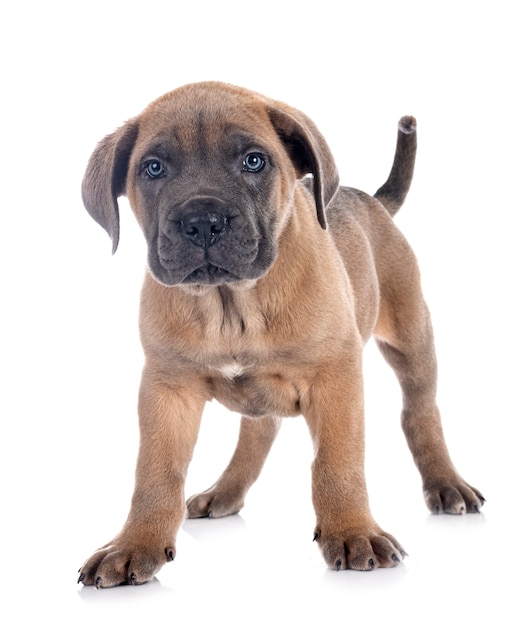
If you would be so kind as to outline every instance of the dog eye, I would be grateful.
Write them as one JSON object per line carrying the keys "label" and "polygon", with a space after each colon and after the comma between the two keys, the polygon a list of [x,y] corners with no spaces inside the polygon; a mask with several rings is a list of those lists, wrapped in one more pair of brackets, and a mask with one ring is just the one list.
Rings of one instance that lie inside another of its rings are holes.
{"label": "dog eye", "polygon": [[145,170],[147,174],[150,178],[157,178],[161,177],[164,173],[164,168],[162,164],[157,160],[150,160],[146,165]]}
{"label": "dog eye", "polygon": [[258,172],[264,168],[265,162],[263,155],[256,153],[250,153],[243,159],[243,171],[250,172]]}

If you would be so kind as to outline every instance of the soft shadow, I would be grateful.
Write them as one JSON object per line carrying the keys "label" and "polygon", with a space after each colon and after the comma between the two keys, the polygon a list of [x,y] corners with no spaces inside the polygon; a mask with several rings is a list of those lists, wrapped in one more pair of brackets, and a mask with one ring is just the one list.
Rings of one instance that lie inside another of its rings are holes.
{"label": "soft shadow", "polygon": [[437,515],[430,513],[426,519],[426,526],[433,528],[444,527],[449,529],[464,528],[474,529],[485,525],[487,521],[483,512],[478,513],[471,513],[462,515],[440,514]]}
{"label": "soft shadow", "polygon": [[372,590],[376,592],[381,589],[392,589],[402,582],[408,572],[405,561],[392,568],[378,568],[372,571],[365,572],[353,570],[349,570],[335,571],[328,568],[322,578],[324,587],[328,586],[338,588],[345,587],[349,590],[364,592],[362,591]]}
{"label": "soft shadow", "polygon": [[225,536],[239,534],[245,531],[246,527],[245,520],[238,514],[219,518],[204,518],[186,519],[182,527],[182,531],[186,533],[194,539],[201,542],[215,541],[219,539],[223,540]]}
{"label": "soft shadow", "polygon": [[163,586],[156,577],[150,581],[141,585],[125,585],[103,589],[98,589],[93,586],[82,586],[78,591],[79,598],[87,604],[100,605],[107,603],[115,604],[117,602],[122,602],[128,604],[148,599],[175,593],[173,589]]}

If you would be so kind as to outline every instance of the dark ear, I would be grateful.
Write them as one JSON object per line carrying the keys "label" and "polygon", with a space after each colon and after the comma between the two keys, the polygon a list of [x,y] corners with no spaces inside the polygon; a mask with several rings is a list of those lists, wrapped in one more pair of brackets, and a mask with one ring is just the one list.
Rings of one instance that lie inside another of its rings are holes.
{"label": "dark ear", "polygon": [[300,178],[309,173],[313,175],[313,190],[318,220],[323,229],[327,228],[325,210],[338,189],[339,183],[339,177],[332,154],[323,136],[313,122],[301,112],[285,105],[272,107],[268,110],[269,118],[287,150]]}
{"label": "dark ear", "polygon": [[112,134],[105,137],[96,147],[89,161],[82,184],[82,196],[85,207],[91,216],[107,231],[113,242],[113,253],[117,250],[119,238],[119,222],[118,197],[125,194],[128,166],[131,152],[137,136],[138,126],[132,119]]}

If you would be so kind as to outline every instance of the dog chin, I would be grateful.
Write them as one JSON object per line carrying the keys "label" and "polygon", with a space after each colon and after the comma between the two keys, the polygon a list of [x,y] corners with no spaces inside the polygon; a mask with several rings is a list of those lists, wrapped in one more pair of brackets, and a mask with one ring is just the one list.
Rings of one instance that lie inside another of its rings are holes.
{"label": "dog chin", "polygon": [[217,286],[232,282],[236,282],[243,279],[225,269],[209,263],[197,268],[184,278],[181,284],[188,285],[192,285]]}
{"label": "dog chin", "polygon": [[150,271],[154,279],[161,284],[168,287],[173,287],[178,286],[183,287],[187,290],[195,293],[203,291],[211,287],[218,287],[227,285],[232,288],[244,290],[253,286],[259,277],[244,277],[212,264],[207,264],[197,268],[185,276],[165,268],[154,268],[150,267]]}

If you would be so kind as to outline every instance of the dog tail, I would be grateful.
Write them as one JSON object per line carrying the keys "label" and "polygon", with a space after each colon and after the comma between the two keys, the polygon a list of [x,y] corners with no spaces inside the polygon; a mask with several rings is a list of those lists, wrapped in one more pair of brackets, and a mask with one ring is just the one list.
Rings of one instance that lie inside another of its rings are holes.
{"label": "dog tail", "polygon": [[394,216],[402,205],[409,190],[413,176],[417,145],[416,120],[413,116],[405,116],[400,119],[398,126],[398,133],[396,149],[393,163],[391,171],[387,180],[376,192],[374,196],[377,199],[386,207],[391,216]]}

